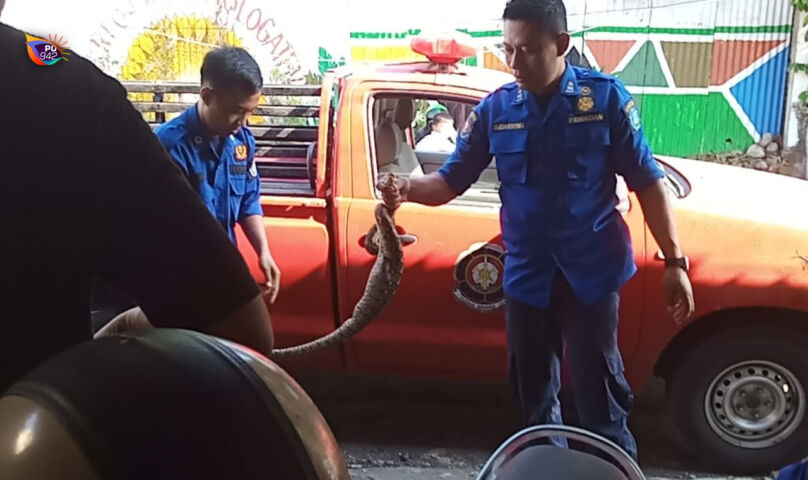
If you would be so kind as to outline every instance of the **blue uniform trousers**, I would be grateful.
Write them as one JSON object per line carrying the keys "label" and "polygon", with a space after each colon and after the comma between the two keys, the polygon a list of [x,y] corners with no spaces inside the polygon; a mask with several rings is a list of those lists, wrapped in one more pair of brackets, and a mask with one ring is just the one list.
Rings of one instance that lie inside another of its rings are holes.
{"label": "blue uniform trousers", "polygon": [[[555,276],[549,309],[539,308],[511,298],[506,298],[506,322],[509,357],[509,376],[524,425],[562,424],[561,409],[558,395],[561,383],[560,365],[566,340],[566,353],[575,403],[581,427],[610,439],[637,459],[637,444],[627,425],[628,413],[633,405],[634,397],[624,375],[622,359],[617,347],[619,292],[614,292],[589,305],[583,305],[578,299],[563,274],[559,270]],[[554,439],[552,443],[567,446],[561,439]]]}

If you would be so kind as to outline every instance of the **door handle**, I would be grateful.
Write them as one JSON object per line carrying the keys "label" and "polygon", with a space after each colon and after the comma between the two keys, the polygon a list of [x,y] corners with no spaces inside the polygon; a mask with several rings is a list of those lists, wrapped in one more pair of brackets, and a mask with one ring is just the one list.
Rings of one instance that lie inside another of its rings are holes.
{"label": "door handle", "polygon": [[407,246],[416,243],[417,239],[417,236],[409,234],[404,233],[400,233],[399,238],[402,244],[402,246]]}
{"label": "door handle", "polygon": [[[359,245],[367,250],[370,255],[378,255],[378,244],[377,235],[375,231],[371,229],[373,235],[372,239],[367,236],[372,233],[369,231],[367,235],[362,235],[359,239]],[[407,246],[417,242],[417,236],[410,234],[404,233],[403,229],[397,226],[398,235],[401,242],[402,246]]]}

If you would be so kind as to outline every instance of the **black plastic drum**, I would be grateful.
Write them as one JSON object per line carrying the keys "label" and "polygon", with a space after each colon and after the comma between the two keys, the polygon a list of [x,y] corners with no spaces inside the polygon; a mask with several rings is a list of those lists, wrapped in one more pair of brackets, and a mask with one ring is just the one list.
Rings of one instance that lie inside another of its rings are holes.
{"label": "black plastic drum", "polygon": [[349,478],[344,459],[330,428],[312,401],[293,379],[271,361],[245,347],[221,339],[186,330],[156,329],[141,334],[116,336],[83,343],[45,362],[0,396],[0,478],[33,480],[58,478],[63,480],[124,479],[289,479],[316,480]]}

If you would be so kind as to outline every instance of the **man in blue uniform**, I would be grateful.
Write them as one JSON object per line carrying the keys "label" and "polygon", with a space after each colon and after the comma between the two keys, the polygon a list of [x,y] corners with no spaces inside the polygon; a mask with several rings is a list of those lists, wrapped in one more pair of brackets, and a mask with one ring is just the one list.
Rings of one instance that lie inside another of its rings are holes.
{"label": "man in blue uniform", "polygon": [[205,56],[201,70],[201,89],[199,102],[176,118],[160,126],[155,132],[173,159],[179,166],[193,187],[201,196],[208,209],[235,242],[235,223],[239,223],[258,256],[260,267],[265,276],[265,284],[270,301],[274,302],[279,291],[280,271],[271,254],[266,236],[260,202],[260,181],[254,159],[255,139],[246,126],[247,118],[259,104],[263,82],[259,67],[253,58],[243,49],[234,47],[222,47],[211,51]]}
{"label": "man in blue uniform", "polygon": [[388,206],[395,209],[403,200],[432,205],[444,204],[471,187],[494,155],[500,182],[502,238],[507,250],[504,283],[510,379],[526,424],[558,424],[562,422],[558,393],[560,385],[559,367],[564,337],[576,404],[582,426],[615,441],[636,459],[637,445],[626,424],[633,401],[616,341],[620,287],[636,272],[629,232],[616,207],[616,173],[624,177],[628,188],[637,193],[649,226],[667,258],[663,289],[675,322],[683,322],[694,310],[687,260],[681,251],[661,169],[655,161],[643,134],[638,109],[623,85],[616,78],[567,64],[564,56],[570,42],[562,0],[510,0],[504,9],[504,44],[507,61],[517,79],[487,96],[470,114],[453,153],[439,171],[421,178],[398,178],[394,187],[377,184]]}

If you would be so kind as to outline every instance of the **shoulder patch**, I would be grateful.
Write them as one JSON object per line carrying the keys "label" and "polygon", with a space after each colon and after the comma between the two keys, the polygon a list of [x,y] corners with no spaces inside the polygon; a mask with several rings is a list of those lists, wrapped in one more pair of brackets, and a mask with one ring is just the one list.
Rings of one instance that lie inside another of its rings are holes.
{"label": "shoulder patch", "polygon": [[472,130],[478,119],[476,112],[472,110],[468,117],[464,126],[459,136],[465,140],[468,140],[470,134]]}
{"label": "shoulder patch", "polygon": [[639,131],[641,128],[641,120],[639,112],[636,106],[634,104],[629,111],[627,115],[632,128],[636,131]]}

